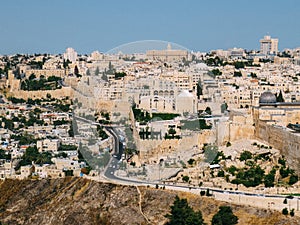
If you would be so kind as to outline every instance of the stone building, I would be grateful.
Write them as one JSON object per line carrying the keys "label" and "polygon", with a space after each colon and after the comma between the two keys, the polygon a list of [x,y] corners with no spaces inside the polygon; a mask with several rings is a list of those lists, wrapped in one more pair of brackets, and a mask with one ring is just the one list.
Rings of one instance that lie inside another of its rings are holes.
{"label": "stone building", "polygon": [[259,102],[259,106],[252,108],[253,120],[255,127],[255,137],[256,137],[266,142],[273,147],[280,150],[282,155],[286,158],[288,166],[289,166],[299,172],[300,172],[300,166],[299,168],[300,158],[300,137],[299,133],[289,128],[288,124],[298,124],[300,120],[300,102],[277,102],[275,95],[270,92],[266,92],[261,95]]}
{"label": "stone building", "polygon": [[164,61],[180,61],[178,60],[188,59],[188,51],[184,50],[175,50],[171,49],[171,45],[169,43],[168,46],[166,50],[150,50],[146,52],[146,56],[148,59]]}
{"label": "stone building", "polygon": [[191,93],[187,90],[183,90],[176,98],[176,112],[181,114],[186,113],[195,113],[196,111],[196,106],[195,102],[196,100],[193,94]]}

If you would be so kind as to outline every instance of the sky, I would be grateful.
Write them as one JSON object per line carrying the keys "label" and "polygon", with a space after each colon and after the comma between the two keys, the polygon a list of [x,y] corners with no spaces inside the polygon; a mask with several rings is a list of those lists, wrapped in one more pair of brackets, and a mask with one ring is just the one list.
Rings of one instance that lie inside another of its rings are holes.
{"label": "sky", "polygon": [[166,0],[153,0],[149,1],[141,0],[46,0],[0,0],[0,54],[63,53],[67,47],[73,47],[79,54],[88,54],[95,50],[106,52],[113,48],[126,43],[143,40],[162,40],[177,43],[191,50],[204,52],[214,49],[226,49],[236,47],[240,47],[248,50],[259,49],[259,41],[266,33],[279,40],[279,49],[300,47],[300,21],[299,17],[300,5],[300,0],[196,0],[174,1]]}

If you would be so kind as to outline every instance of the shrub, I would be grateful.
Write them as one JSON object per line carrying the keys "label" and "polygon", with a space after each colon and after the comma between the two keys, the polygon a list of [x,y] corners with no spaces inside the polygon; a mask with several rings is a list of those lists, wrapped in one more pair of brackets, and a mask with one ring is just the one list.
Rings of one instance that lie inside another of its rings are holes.
{"label": "shrub", "polygon": [[233,214],[231,207],[227,206],[220,206],[219,209],[219,211],[213,216],[212,221],[212,225],[233,225],[238,223],[238,217]]}
{"label": "shrub", "polygon": [[288,215],[288,209],[286,208],[285,207],[282,211],[283,216],[284,215]]}
{"label": "shrub", "polygon": [[195,212],[188,204],[187,200],[185,199],[180,199],[177,195],[172,206],[171,207],[171,213],[164,216],[170,220],[165,224],[168,225],[178,225],[195,224],[200,225],[204,224],[201,211],[197,211]]}
{"label": "shrub", "polygon": [[278,159],[278,163],[282,165],[284,168],[286,165],[286,161],[284,159],[280,158]]}
{"label": "shrub", "polygon": [[229,167],[228,172],[233,175],[235,175],[235,173],[237,170],[237,168],[233,165]]}
{"label": "shrub", "polygon": [[219,170],[217,176],[220,177],[224,177],[225,176],[225,172],[223,170]]}
{"label": "shrub", "polygon": [[292,185],[296,183],[297,181],[298,183],[298,176],[293,174],[290,176],[289,183],[289,185]]}
{"label": "shrub", "polygon": [[252,158],[252,153],[248,151],[245,151],[241,153],[240,158],[241,161],[245,161]]}
{"label": "shrub", "polygon": [[272,187],[274,186],[275,176],[276,171],[275,169],[271,169],[273,170],[268,174],[265,176],[264,181],[265,187]]}
{"label": "shrub", "polygon": [[288,177],[288,176],[290,172],[289,168],[285,169],[284,168],[280,168],[280,170],[279,171],[282,178]]}
{"label": "shrub", "polygon": [[184,182],[189,182],[189,176],[183,176],[182,179]]}
{"label": "shrub", "polygon": [[195,161],[195,160],[191,158],[191,159],[188,160],[188,164],[191,165],[193,165]]}

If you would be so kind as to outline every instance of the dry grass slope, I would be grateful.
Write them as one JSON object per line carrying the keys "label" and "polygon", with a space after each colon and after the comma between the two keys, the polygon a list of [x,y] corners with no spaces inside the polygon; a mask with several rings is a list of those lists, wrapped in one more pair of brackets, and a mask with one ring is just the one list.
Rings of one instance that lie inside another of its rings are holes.
{"label": "dry grass slope", "polygon": [[[100,183],[80,178],[66,178],[64,179],[42,180],[26,180],[22,181],[12,180],[7,180],[0,183],[0,221],[4,224],[11,224],[15,225],[20,224],[48,224],[81,225],[100,224],[104,225],[113,224],[148,224],[144,217],[140,212],[139,205],[139,194],[135,186],[123,186],[105,183]],[[163,216],[168,213],[176,195],[188,199],[189,204],[196,210],[201,210],[205,221],[209,224],[212,217],[217,211],[219,206],[226,204],[206,197],[202,197],[186,193],[179,193],[165,190],[142,187],[140,188],[142,199],[142,211],[150,221],[151,224],[164,224],[167,219]],[[253,224],[257,225],[264,224],[300,224],[300,220],[297,216],[293,218],[283,215],[279,212],[258,209],[250,207],[232,205],[233,211],[239,218],[239,224]]]}

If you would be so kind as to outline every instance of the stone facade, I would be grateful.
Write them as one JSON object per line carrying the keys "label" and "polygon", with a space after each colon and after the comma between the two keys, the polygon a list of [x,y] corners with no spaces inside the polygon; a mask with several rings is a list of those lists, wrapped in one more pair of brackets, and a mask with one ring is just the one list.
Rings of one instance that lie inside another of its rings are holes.
{"label": "stone facade", "polygon": [[48,94],[52,95],[51,96],[51,98],[56,98],[71,97],[73,96],[73,92],[72,88],[68,87],[63,87],[60,89],[52,90],[48,90],[30,91],[19,90],[11,92],[9,94],[17,98],[21,98],[27,100],[28,98],[35,99],[40,99],[42,98],[46,99]]}
{"label": "stone facade", "polygon": [[[280,150],[281,154],[286,158],[288,166],[300,173],[300,166],[299,168],[300,158],[300,134],[286,127],[290,123],[299,123],[299,104],[284,104],[275,106],[269,106],[257,107],[253,108],[253,116],[255,127],[255,137],[262,140],[266,142],[273,147]],[[278,114],[279,111],[282,114]]]}
{"label": "stone facade", "polygon": [[298,172],[300,172],[300,134],[292,132],[290,129],[283,127],[270,124],[266,123],[268,122],[259,121],[257,125],[256,126],[256,131],[255,133],[256,137],[266,142],[273,147],[280,150],[281,154],[284,156],[287,161],[288,166],[290,166],[290,167]]}

